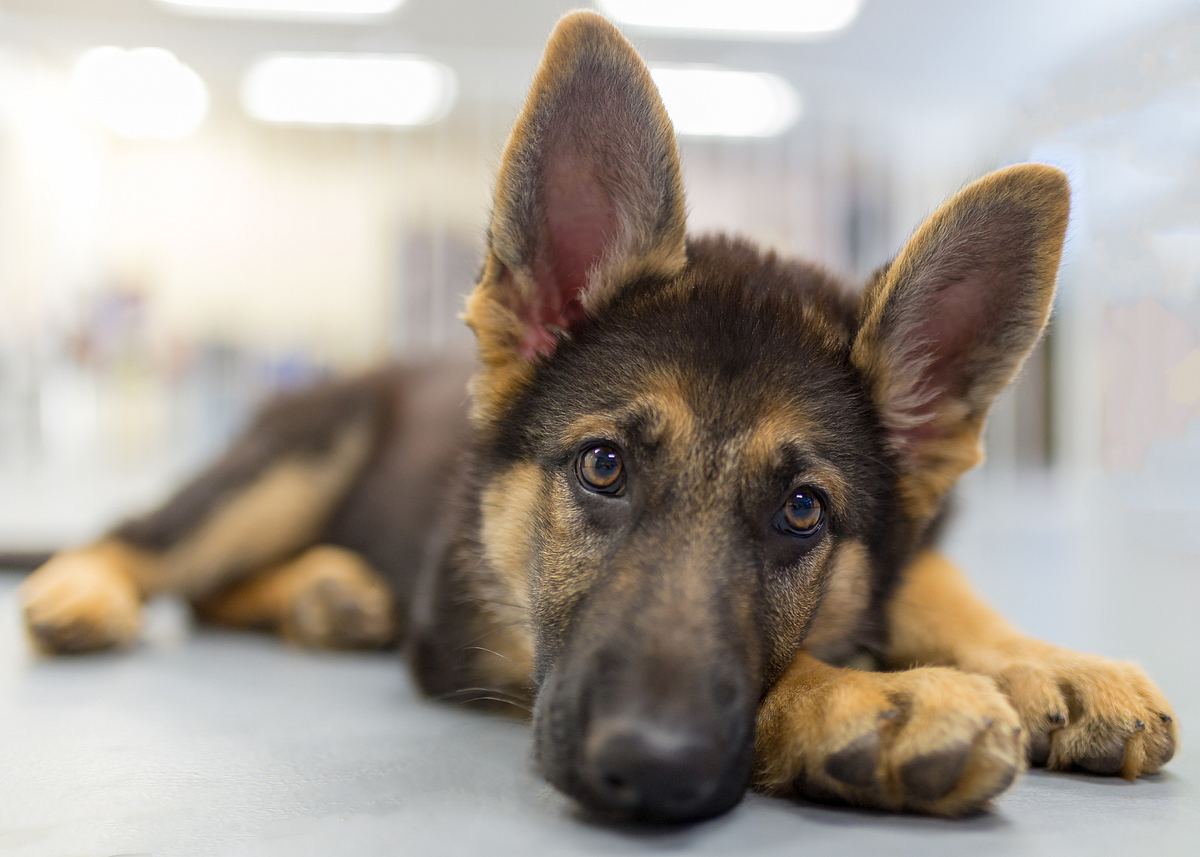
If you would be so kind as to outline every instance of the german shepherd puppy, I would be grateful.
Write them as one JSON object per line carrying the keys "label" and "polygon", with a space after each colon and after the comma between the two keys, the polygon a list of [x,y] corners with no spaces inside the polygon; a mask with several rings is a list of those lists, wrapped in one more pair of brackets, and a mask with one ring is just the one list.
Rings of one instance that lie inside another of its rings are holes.
{"label": "german shepherd puppy", "polygon": [[[203,620],[273,630],[307,646],[364,647],[406,640],[416,681],[430,696],[531,702],[536,761],[550,782],[592,810],[645,819],[689,820],[729,810],[750,784],[772,793],[942,815],[968,814],[1008,787],[1027,763],[1135,778],[1156,771],[1173,756],[1178,731],[1167,700],[1139,668],[1028,639],[984,605],[932,543],[952,484],[981,458],[980,435],[991,402],[1016,374],[1047,322],[1068,215],[1068,182],[1058,170],[1038,165],[1011,166],[971,184],[941,206],[858,294],[821,269],[727,237],[689,238],[674,133],[645,65],[616,29],[594,13],[572,13],[555,29],[500,166],[484,264],[464,314],[479,343],[466,418],[466,368],[394,368],[284,398],[268,407],[223,459],[158,510],[47,562],[24,585],[24,613],[31,639],[46,652],[78,652],[128,644],[136,638],[140,601],[159,592],[186,595]],[[866,654],[889,671],[856,670]]]}

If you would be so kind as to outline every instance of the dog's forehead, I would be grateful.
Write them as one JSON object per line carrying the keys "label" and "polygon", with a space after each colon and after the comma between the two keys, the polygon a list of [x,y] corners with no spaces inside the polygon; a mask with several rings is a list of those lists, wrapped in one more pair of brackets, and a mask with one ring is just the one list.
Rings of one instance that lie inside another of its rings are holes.
{"label": "dog's forehead", "polygon": [[507,426],[521,426],[525,454],[547,454],[546,442],[562,451],[590,439],[634,439],[646,445],[665,444],[679,454],[718,455],[758,469],[784,464],[783,458],[811,451],[844,455],[861,447],[861,435],[870,432],[871,410],[866,392],[848,358],[854,323],[854,302],[838,283],[815,268],[785,263],[746,244],[721,241],[694,244],[687,272],[675,281],[633,284],[569,340],[543,366]]}
{"label": "dog's forehead", "polygon": [[603,410],[610,410],[614,422],[629,422],[643,433],[744,442],[749,449],[766,451],[817,433],[847,405],[854,407],[859,385],[849,361],[852,313],[829,281],[816,277],[812,269],[787,266],[757,255],[736,264],[717,253],[722,263],[706,262],[703,254],[678,281],[632,291],[582,333],[576,348],[564,348],[562,367],[574,389],[583,392],[589,380],[602,386]]}
{"label": "dog's forehead", "polygon": [[768,383],[759,388],[743,379],[710,375],[702,363],[659,365],[631,373],[612,389],[602,408],[589,407],[585,399],[580,399],[578,413],[568,414],[559,434],[562,442],[569,444],[587,436],[621,438],[640,445],[676,447],[701,444],[718,445],[766,460],[778,457],[784,449],[804,449],[821,430],[819,415],[806,407],[802,398],[784,393],[776,384]]}
{"label": "dog's forehead", "polygon": [[[848,453],[854,442],[846,420],[836,413],[851,397],[834,393],[837,388],[827,366],[809,368],[817,375],[807,384],[805,371],[793,368],[780,372],[747,364],[743,373],[721,373],[699,353],[642,366],[602,385],[606,394],[600,402],[588,396],[558,400],[562,418],[556,428],[556,447],[566,452],[592,440],[609,440],[644,454],[681,476],[685,471],[703,472],[706,477],[724,481],[764,477],[782,470],[824,475],[820,481],[834,490],[846,480],[831,463],[838,448]],[[579,379],[585,387],[594,374]]]}

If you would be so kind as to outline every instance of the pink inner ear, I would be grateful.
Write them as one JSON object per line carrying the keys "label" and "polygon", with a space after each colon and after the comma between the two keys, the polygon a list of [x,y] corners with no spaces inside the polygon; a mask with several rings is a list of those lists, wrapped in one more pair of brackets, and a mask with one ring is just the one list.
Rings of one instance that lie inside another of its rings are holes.
{"label": "pink inner ear", "polygon": [[926,371],[926,379],[931,389],[936,390],[939,395],[960,395],[966,382],[963,360],[968,353],[972,344],[978,341],[987,322],[986,311],[989,284],[976,277],[951,282],[940,289],[929,303],[927,318],[917,326],[915,337],[930,344],[934,359]]}
{"label": "pink inner ear", "polygon": [[550,355],[556,346],[559,333],[571,331],[585,316],[582,300],[589,270],[600,260],[617,230],[617,216],[614,203],[597,178],[591,164],[586,159],[560,150],[549,157],[543,175],[542,202],[545,215],[544,234],[535,255],[532,267],[535,289],[534,304],[522,308],[520,315],[526,327],[521,352],[527,358]]}
{"label": "pink inner ear", "polygon": [[[918,412],[936,412],[948,399],[966,395],[969,382],[970,362],[973,347],[987,337],[986,326],[989,322],[989,298],[996,286],[985,273],[951,281],[937,289],[921,309],[925,317],[911,329],[907,337],[912,342],[925,343],[918,356],[929,360],[921,372],[920,390],[927,397]],[[937,430],[927,419],[901,432],[905,443],[932,438]]]}

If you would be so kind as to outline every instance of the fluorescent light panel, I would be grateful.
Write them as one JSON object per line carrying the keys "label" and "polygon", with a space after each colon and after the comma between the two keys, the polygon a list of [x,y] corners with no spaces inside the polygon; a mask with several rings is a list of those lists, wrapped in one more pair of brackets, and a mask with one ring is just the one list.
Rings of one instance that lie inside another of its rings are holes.
{"label": "fluorescent light panel", "polygon": [[653,65],[651,72],[676,131],[680,136],[733,137],[772,137],[786,132],[800,118],[802,106],[799,95],[787,81],[773,74],[733,70],[706,66],[677,66]]}
{"label": "fluorescent light panel", "polygon": [[376,18],[392,13],[401,6],[404,0],[157,0],[160,4],[181,12],[198,15],[295,19],[342,19],[347,20]]}
{"label": "fluorescent light panel", "polygon": [[392,55],[279,54],[261,58],[252,65],[242,82],[241,93],[243,106],[250,116],[265,122],[296,124],[370,126],[409,126],[429,124],[443,117],[452,105],[456,92],[456,80],[452,70],[443,65],[421,57]]}
{"label": "fluorescent light panel", "polygon": [[137,140],[173,140],[188,136],[200,126],[207,112],[209,101],[207,89],[199,75],[167,50],[151,47],[128,49],[111,46],[91,48],[81,56],[75,65],[72,76],[72,94],[81,111],[99,122],[116,136]]}
{"label": "fluorescent light panel", "polygon": [[856,18],[863,0],[597,0],[598,9],[617,21],[632,26],[657,30],[694,33],[698,35],[782,38],[814,37],[832,33],[845,28]]}

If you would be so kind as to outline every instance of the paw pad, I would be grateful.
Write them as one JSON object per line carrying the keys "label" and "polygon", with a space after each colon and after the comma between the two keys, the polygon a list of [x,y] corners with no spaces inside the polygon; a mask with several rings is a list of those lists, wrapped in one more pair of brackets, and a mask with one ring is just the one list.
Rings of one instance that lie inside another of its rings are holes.
{"label": "paw pad", "polygon": [[906,790],[911,795],[921,800],[934,801],[947,795],[962,778],[970,753],[970,745],[964,742],[960,742],[937,752],[914,758],[903,765],[900,771],[900,776]]}
{"label": "paw pad", "polygon": [[824,764],[825,772],[835,779],[848,785],[860,787],[869,787],[874,783],[881,750],[881,740],[878,732],[870,732],[856,739],[829,757]]}

